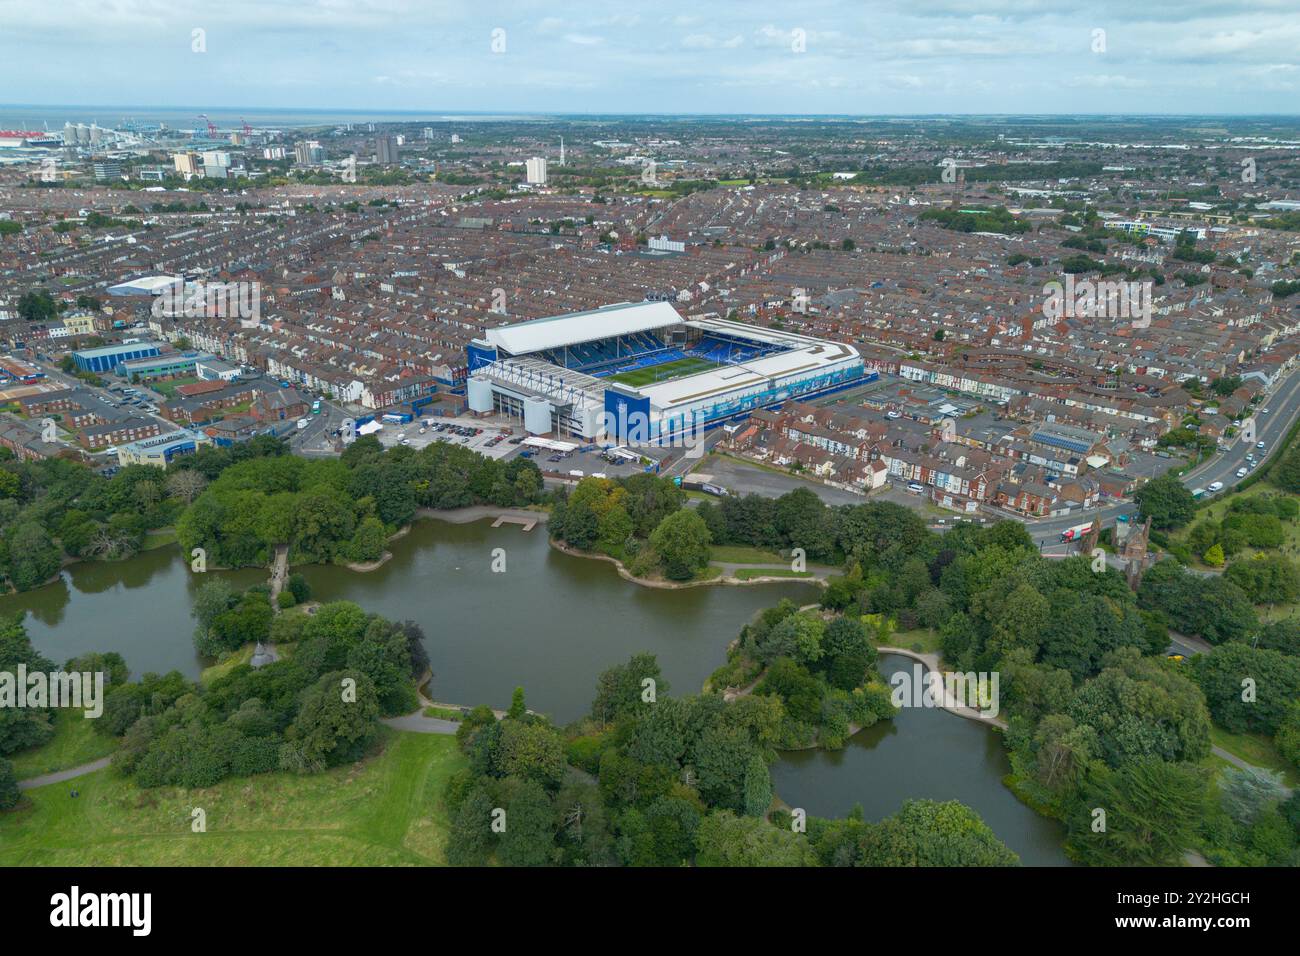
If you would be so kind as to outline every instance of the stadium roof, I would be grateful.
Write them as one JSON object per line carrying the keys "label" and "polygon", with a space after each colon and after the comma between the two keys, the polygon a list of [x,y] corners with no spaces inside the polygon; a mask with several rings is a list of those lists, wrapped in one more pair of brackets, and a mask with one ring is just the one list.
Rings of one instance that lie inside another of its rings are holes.
{"label": "stadium roof", "polygon": [[614,336],[654,330],[681,324],[683,320],[670,303],[664,302],[618,303],[589,311],[553,316],[491,329],[486,332],[487,342],[513,355],[522,355],[543,350],[562,347]]}
{"label": "stadium roof", "polygon": [[635,388],[638,393],[649,398],[654,406],[665,410],[730,393],[765,388],[776,379],[803,373],[818,373],[858,357],[858,351],[850,345],[781,330],[760,329],[727,320],[700,319],[687,324],[718,334],[730,334],[787,346],[788,351]]}
{"label": "stadium roof", "polygon": [[125,282],[109,287],[106,291],[111,295],[120,296],[156,294],[174,286],[181,281],[179,277],[171,276],[148,276]]}

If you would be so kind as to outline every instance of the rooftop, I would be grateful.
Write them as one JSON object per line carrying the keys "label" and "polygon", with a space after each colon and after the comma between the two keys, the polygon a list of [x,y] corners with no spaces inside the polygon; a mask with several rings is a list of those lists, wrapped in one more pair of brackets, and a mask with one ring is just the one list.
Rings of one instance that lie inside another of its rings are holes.
{"label": "rooftop", "polygon": [[682,324],[683,320],[670,303],[660,302],[621,303],[587,311],[558,315],[491,329],[485,334],[488,342],[514,355],[519,355],[576,344],[602,338],[653,330]]}

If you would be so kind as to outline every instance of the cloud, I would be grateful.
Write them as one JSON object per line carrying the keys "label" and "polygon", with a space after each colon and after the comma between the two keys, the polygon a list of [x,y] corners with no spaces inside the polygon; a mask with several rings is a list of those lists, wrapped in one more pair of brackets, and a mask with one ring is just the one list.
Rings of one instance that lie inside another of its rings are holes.
{"label": "cloud", "polygon": [[1087,87],[1097,89],[1139,89],[1148,86],[1147,81],[1140,79],[1119,75],[1095,74],[1073,75],[1064,84],[1073,87]]}
{"label": "cloud", "polygon": [[[781,6],[744,0],[663,0],[641,11],[572,0],[498,0],[490,6],[474,0],[191,0],[0,0],[0,98],[28,103],[170,103],[176,105],[472,110],[878,113],[938,111],[1004,113],[1088,111],[1124,91],[1123,108],[1137,112],[1296,112],[1300,32],[1296,0],[910,0],[904,4],[835,0]],[[190,31],[206,29],[208,54],[191,53]],[[1106,30],[1106,53],[1090,52],[1094,29]],[[506,30],[506,52],[492,54],[492,30]]]}

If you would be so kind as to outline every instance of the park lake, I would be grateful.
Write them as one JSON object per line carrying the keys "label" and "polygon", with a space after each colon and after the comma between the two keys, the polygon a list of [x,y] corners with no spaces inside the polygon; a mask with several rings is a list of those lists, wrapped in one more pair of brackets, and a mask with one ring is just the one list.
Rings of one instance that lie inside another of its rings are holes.
{"label": "park lake", "polygon": [[[392,559],[367,574],[332,565],[299,568],[311,585],[313,601],[349,600],[390,619],[416,621],[424,631],[434,676],[429,691],[434,700],[451,704],[506,706],[516,685],[526,689],[529,706],[563,724],[582,716],[593,697],[599,672],[640,652],[655,653],[673,694],[697,693],[708,674],[724,661],[726,645],[755,613],[787,596],[803,604],[816,599],[815,588],[798,582],[656,590],[622,580],[613,564],[565,555],[548,546],[544,525],[528,533],[513,525],[493,529],[489,520],[457,525],[427,519],[391,545]],[[814,815],[841,816],[860,803],[868,820],[895,812],[905,798],[956,799],[974,808],[1026,865],[1065,865],[1060,826],[1024,807],[1000,781],[1010,769],[995,731],[937,709],[905,708],[895,718],[858,733],[843,750],[784,753],[771,770],[776,791],[783,800]],[[134,675],[175,669],[195,679],[203,666],[192,648],[191,601],[204,576],[193,573],[174,544],[118,563],[80,563],[65,569],[60,580],[36,591],[0,597],[0,613],[26,612],[26,627],[37,649],[58,663],[85,651],[119,651]],[[242,588],[267,580],[265,570],[209,571]],[[887,655],[879,665],[886,676],[909,662]],[[504,549],[505,571],[493,572],[494,549]]]}

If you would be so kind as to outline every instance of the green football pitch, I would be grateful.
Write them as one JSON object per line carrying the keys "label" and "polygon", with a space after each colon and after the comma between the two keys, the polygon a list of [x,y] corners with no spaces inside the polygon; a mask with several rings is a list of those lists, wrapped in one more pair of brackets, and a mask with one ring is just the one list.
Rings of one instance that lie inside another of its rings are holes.
{"label": "green football pitch", "polygon": [[719,367],[718,363],[711,362],[700,358],[688,357],[681,359],[653,366],[633,370],[609,376],[607,380],[635,387],[641,387]]}

